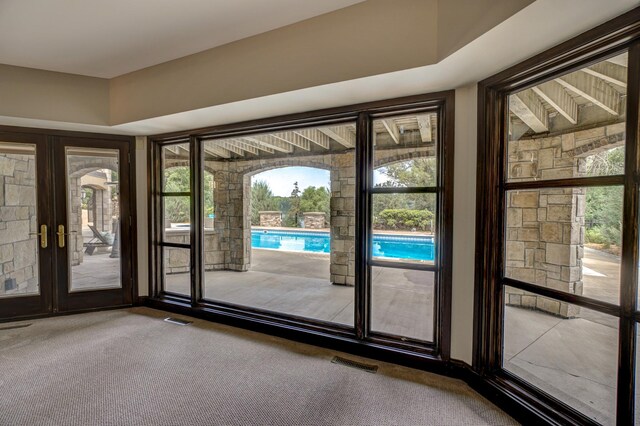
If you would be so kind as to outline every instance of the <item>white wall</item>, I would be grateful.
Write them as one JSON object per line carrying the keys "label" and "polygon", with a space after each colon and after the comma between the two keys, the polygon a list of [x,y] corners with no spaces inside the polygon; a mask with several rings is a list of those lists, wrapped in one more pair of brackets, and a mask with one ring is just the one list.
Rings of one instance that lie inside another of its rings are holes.
{"label": "white wall", "polygon": [[136,137],[135,148],[135,155],[134,160],[136,164],[136,189],[137,229],[138,283],[138,291],[139,296],[148,296],[149,279],[148,256],[149,251],[148,242],[148,199],[149,197],[147,183],[147,137]]}
{"label": "white wall", "polygon": [[477,141],[477,85],[473,84],[456,89],[455,104],[454,193],[453,234],[452,316],[452,328],[451,357],[472,364],[473,332],[473,316],[475,244]]}

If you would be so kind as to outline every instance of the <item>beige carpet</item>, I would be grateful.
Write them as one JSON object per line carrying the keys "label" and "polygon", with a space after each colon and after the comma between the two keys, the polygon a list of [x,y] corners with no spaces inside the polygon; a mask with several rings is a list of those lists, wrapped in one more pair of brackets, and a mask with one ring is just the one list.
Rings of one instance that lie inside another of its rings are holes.
{"label": "beige carpet", "polygon": [[29,321],[29,327],[6,329],[19,323],[0,323],[0,425],[381,425],[453,425],[514,424],[513,420],[459,381],[419,371],[341,354],[346,357],[379,365],[379,373],[373,374],[329,362],[336,352],[198,320],[188,326],[177,326],[161,320],[170,314],[145,308],[135,308]]}

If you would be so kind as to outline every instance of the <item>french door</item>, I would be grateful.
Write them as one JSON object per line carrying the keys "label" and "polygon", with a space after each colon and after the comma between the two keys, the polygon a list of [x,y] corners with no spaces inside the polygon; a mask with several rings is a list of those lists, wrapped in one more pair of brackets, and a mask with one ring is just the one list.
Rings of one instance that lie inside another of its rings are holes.
{"label": "french door", "polygon": [[132,224],[130,168],[129,159],[130,140],[122,138],[114,139],[87,137],[72,137],[14,132],[0,132],[0,319],[6,319],[132,304]]}

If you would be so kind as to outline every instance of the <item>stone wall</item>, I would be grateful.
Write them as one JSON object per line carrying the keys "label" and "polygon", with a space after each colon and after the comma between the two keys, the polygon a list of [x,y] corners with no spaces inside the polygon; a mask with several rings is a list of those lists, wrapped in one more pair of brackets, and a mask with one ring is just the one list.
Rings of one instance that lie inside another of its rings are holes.
{"label": "stone wall", "polygon": [[282,213],[279,211],[259,211],[259,225],[263,227],[282,227]]}
{"label": "stone wall", "polygon": [[36,174],[35,155],[0,154],[0,297],[4,295],[29,294],[37,294],[39,290],[38,267],[37,253],[39,242],[38,238],[28,234],[38,232],[38,227],[36,207]]}
{"label": "stone wall", "polygon": [[304,228],[313,229],[322,229],[326,227],[326,214],[323,212],[304,212],[303,215],[304,224]]}
{"label": "stone wall", "polygon": [[[219,245],[219,238],[214,229],[205,229],[204,234],[204,244],[205,270],[208,271],[224,269],[224,252],[218,249]],[[165,259],[165,272],[170,274],[177,273],[189,272],[190,258],[187,251],[189,250],[171,247],[164,247]],[[190,240],[190,229],[186,228],[180,229],[165,229],[165,241],[170,243],[189,244]]]}
{"label": "stone wall", "polygon": [[[581,296],[583,291],[582,272],[582,260],[584,252],[584,217],[586,205],[586,188],[561,188],[555,189],[512,191],[507,193],[505,271],[507,277]],[[510,141],[508,149],[509,162],[508,171],[510,180],[515,182],[536,180],[569,178],[586,176],[586,156],[619,146],[624,142],[624,124],[609,126],[552,137]],[[505,295],[505,304],[537,309],[564,317],[576,316],[579,311],[578,307],[512,288],[508,288]]]}

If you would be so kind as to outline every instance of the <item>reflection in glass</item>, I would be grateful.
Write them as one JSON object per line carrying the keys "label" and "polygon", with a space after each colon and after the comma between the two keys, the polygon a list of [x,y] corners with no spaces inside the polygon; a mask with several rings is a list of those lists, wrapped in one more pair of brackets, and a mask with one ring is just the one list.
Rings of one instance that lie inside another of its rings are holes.
{"label": "reflection in glass", "polygon": [[111,149],[77,148],[66,148],[67,177],[67,227],[53,230],[67,235],[57,237],[57,245],[62,238],[66,247],[71,268],[71,278],[68,291],[80,291],[121,288],[119,177],[119,151]]}
{"label": "reflection in glass", "polygon": [[505,268],[505,276],[515,279],[569,293],[588,297],[615,304],[619,304],[620,280],[620,257],[622,218],[623,188],[618,186],[582,188],[550,188],[507,192]]}
{"label": "reflection in glass", "polygon": [[373,212],[372,216],[373,228],[372,255],[375,259],[408,262],[422,262],[433,263],[435,258],[435,236],[436,216],[436,194],[428,193],[415,193],[411,194],[373,194],[372,199]]}
{"label": "reflection in glass", "polygon": [[420,113],[409,115],[392,117],[374,120],[373,124],[374,142],[374,187],[432,187],[437,185],[437,163],[436,159],[437,123],[437,113]]}
{"label": "reflection in glass", "polygon": [[429,342],[433,341],[434,319],[434,272],[380,267],[372,267],[372,296],[371,319],[371,330],[375,332],[415,339]]}
{"label": "reflection in glass", "polygon": [[[204,243],[205,279],[204,294],[207,299],[350,326],[354,324],[354,309],[355,175],[355,124],[347,123],[221,139],[203,140],[205,187],[213,187],[213,217],[205,216]],[[214,177],[210,186],[206,181],[208,174]]]}
{"label": "reflection in glass", "polygon": [[[522,308],[520,303],[507,304],[504,313],[503,368],[528,382],[600,423],[615,424],[617,379],[618,341],[618,319],[610,316],[581,307],[512,288],[506,288],[510,302],[517,298],[528,299],[529,309]],[[550,312],[562,312],[558,316]]]}
{"label": "reflection in glass", "polygon": [[[629,55],[625,53],[510,95],[509,104],[508,180],[513,182],[524,181],[611,175],[622,174],[624,169],[627,65]],[[545,136],[548,132],[554,136]]]}
{"label": "reflection in glass", "polygon": [[190,294],[190,249],[170,247],[162,247],[163,257],[164,291],[189,296]]}
{"label": "reflection in glass", "polygon": [[38,255],[40,243],[39,237],[32,234],[39,233],[36,196],[37,192],[36,161],[36,150],[34,145],[18,144],[0,142],[0,298],[30,295],[36,295],[40,293]]}

